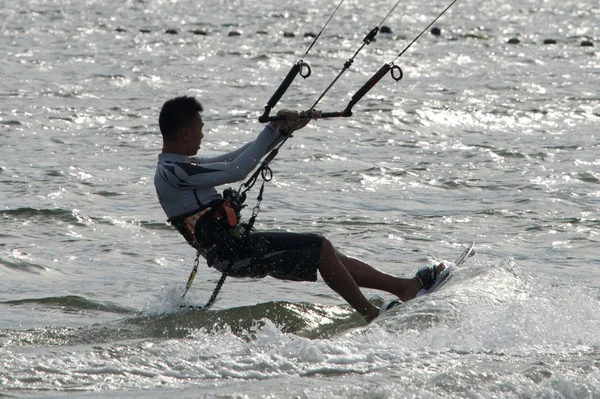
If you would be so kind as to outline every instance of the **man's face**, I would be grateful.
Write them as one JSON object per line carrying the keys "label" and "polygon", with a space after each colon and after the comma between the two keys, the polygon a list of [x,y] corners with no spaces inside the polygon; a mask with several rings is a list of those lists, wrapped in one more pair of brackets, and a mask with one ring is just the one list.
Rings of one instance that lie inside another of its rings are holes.
{"label": "man's face", "polygon": [[192,124],[188,126],[183,129],[183,137],[185,141],[186,145],[187,155],[190,156],[196,155],[200,148],[201,142],[204,136],[203,133],[203,128],[204,124],[200,114],[197,115]]}

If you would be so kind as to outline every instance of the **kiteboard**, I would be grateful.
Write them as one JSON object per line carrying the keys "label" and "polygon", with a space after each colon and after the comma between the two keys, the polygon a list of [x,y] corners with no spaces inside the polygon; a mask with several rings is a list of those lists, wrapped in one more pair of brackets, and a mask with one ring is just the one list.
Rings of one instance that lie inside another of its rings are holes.
{"label": "kiteboard", "polygon": [[444,285],[451,279],[454,268],[462,265],[467,259],[475,254],[474,248],[475,244],[473,241],[468,248],[463,251],[453,264],[446,264],[445,268],[436,278],[436,280],[432,287],[428,289],[422,289],[417,293],[416,298],[424,295],[430,294],[440,289]]}

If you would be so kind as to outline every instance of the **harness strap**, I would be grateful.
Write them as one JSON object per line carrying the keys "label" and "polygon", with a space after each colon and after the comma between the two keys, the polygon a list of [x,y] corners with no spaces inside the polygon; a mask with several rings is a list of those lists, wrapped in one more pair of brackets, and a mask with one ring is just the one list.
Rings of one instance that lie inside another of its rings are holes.
{"label": "harness strap", "polygon": [[212,207],[208,206],[192,214],[179,216],[167,219],[167,222],[176,227],[178,231],[182,234],[190,246],[191,246],[204,256],[207,251],[203,250],[200,245],[196,236],[195,230],[196,222],[203,216],[212,210]]}
{"label": "harness strap", "polygon": [[232,228],[238,225],[238,218],[236,213],[229,200],[225,200],[219,205],[207,206],[192,214],[168,219],[168,222],[175,226],[184,237],[188,243],[200,253],[204,258],[208,252],[216,246],[216,243],[204,248],[201,244],[201,239],[196,235],[198,223],[200,219],[211,214],[211,212],[216,221],[218,220],[226,219],[228,225]]}
{"label": "harness strap", "polygon": [[187,232],[192,239],[192,240],[199,248],[199,244],[197,240],[195,230],[197,221],[204,215],[211,211],[212,207],[209,206],[196,213],[186,217],[183,220],[183,224]]}
{"label": "harness strap", "polygon": [[[236,214],[236,212],[232,206],[230,201],[229,200],[225,200],[219,209],[224,211],[226,219],[227,219],[228,223],[231,227],[235,227],[238,223],[238,218]],[[218,221],[219,220],[223,218],[223,214],[222,216],[217,209],[215,213],[215,217]]]}

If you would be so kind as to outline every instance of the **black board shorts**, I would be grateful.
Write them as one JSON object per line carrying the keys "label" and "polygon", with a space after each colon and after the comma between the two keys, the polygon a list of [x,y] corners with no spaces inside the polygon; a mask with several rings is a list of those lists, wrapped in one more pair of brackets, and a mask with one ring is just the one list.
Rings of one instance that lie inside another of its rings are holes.
{"label": "black board shorts", "polygon": [[247,240],[232,238],[227,242],[220,244],[208,254],[207,259],[209,266],[213,267],[222,272],[229,267],[228,276],[241,277],[262,278],[268,275],[278,279],[297,281],[317,281],[317,273],[322,245],[324,237],[318,234],[283,232],[252,232]]}

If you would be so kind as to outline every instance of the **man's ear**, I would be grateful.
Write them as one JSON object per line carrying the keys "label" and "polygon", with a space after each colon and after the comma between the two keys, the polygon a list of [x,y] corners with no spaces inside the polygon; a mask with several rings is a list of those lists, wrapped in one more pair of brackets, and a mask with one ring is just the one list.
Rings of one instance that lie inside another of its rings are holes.
{"label": "man's ear", "polygon": [[186,142],[189,140],[190,134],[190,128],[186,126],[187,127],[183,127],[180,132],[181,138],[182,140]]}

